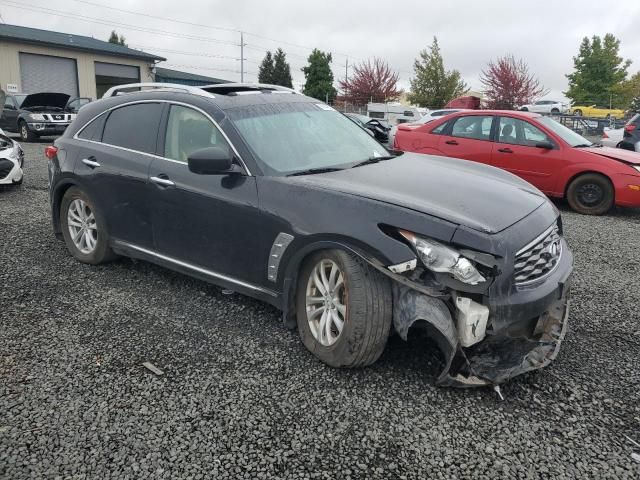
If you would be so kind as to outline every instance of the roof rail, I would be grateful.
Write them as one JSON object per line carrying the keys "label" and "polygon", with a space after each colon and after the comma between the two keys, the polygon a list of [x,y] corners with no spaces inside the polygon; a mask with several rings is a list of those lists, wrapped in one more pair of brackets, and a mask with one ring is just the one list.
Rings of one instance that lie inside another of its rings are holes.
{"label": "roof rail", "polygon": [[212,93],[206,91],[199,87],[178,84],[155,82],[148,82],[146,83],[139,83],[125,84],[112,87],[106,91],[102,98],[107,98],[123,94],[126,94],[142,92],[147,90],[183,92],[206,97],[215,97]]}
{"label": "roof rail", "polygon": [[299,93],[290,88],[278,85],[258,83],[219,83],[221,84],[216,84],[201,86],[200,88],[208,92],[213,93],[227,94],[232,92],[255,91],[257,92],[266,90],[271,91],[284,92],[296,94]]}

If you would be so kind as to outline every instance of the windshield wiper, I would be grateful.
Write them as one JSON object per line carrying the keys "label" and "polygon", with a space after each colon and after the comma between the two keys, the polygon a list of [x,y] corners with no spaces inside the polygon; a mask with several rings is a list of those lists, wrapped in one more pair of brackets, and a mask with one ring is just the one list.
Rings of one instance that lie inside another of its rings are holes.
{"label": "windshield wiper", "polygon": [[370,164],[378,163],[380,161],[389,160],[397,157],[395,156],[397,155],[391,155],[387,156],[373,156],[363,161],[356,163],[350,168],[354,168]]}
{"label": "windshield wiper", "polygon": [[300,171],[295,172],[287,175],[288,176],[297,176],[315,174],[325,173],[343,170],[343,168],[333,167],[324,167],[320,168],[312,168]]}

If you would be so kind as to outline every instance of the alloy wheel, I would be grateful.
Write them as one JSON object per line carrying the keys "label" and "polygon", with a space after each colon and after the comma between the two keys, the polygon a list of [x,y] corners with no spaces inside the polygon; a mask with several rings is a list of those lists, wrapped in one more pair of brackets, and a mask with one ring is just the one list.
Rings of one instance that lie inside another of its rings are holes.
{"label": "alloy wheel", "polygon": [[71,238],[76,248],[83,254],[91,254],[96,248],[98,236],[98,230],[94,214],[89,205],[81,199],[75,199],[70,203],[67,213],[67,223]]}
{"label": "alloy wheel", "polygon": [[27,125],[23,123],[21,126],[21,136],[23,141],[26,141],[28,138],[28,129]]}
{"label": "alloy wheel", "polygon": [[346,306],[347,292],[343,273],[334,261],[327,259],[322,259],[312,270],[306,287],[306,309],[309,328],[315,340],[324,346],[330,346],[337,342],[343,330],[347,317],[347,310]]}

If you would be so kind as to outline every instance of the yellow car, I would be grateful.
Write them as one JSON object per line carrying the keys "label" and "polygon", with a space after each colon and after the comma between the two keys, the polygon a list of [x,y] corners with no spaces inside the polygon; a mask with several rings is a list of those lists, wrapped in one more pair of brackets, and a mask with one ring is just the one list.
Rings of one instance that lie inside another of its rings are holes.
{"label": "yellow car", "polygon": [[612,109],[604,107],[599,107],[595,105],[589,106],[573,106],[571,109],[571,114],[577,116],[582,116],[594,118],[608,118],[613,117],[619,119],[624,118],[625,114],[625,110],[616,109]]}

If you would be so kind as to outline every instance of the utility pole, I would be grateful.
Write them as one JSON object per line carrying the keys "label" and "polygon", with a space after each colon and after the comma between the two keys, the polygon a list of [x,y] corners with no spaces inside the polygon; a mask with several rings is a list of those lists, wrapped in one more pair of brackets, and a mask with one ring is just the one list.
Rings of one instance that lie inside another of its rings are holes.
{"label": "utility pole", "polygon": [[345,72],[345,89],[344,95],[345,97],[344,106],[345,112],[347,109],[347,103],[348,87],[347,89],[348,81],[348,68],[349,64],[348,60],[348,56],[346,57]]}
{"label": "utility pole", "polygon": [[240,58],[241,66],[241,73],[240,71],[241,77],[241,83],[244,83],[244,46],[243,33],[241,30],[240,35],[240,50],[241,54]]}

